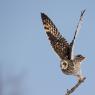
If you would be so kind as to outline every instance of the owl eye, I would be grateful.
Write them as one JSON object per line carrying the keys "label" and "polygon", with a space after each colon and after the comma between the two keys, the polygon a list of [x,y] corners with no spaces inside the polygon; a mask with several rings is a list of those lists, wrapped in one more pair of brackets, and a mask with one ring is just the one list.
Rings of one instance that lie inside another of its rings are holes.
{"label": "owl eye", "polygon": [[76,56],[78,57],[82,56],[80,55]]}
{"label": "owl eye", "polygon": [[82,56],[83,55],[78,55],[76,56],[81,58]]}

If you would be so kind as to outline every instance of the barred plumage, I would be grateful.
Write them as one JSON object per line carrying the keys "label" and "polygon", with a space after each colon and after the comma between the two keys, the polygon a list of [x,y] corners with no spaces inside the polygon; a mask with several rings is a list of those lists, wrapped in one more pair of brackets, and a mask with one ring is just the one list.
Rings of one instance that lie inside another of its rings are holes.
{"label": "barred plumage", "polygon": [[69,58],[70,60],[70,46],[67,42],[63,36],[62,38],[62,36],[59,32],[55,25],[54,24],[50,19],[48,16],[43,13],[41,13],[42,20],[43,22],[44,28],[49,38],[51,44],[54,49],[60,57],[62,59],[64,59],[66,56],[67,60]]}

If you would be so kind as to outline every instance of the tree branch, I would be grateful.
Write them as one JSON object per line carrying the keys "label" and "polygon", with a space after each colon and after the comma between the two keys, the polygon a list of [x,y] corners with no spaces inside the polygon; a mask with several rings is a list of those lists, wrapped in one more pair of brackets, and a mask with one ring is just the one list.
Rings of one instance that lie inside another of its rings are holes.
{"label": "tree branch", "polygon": [[75,91],[76,89],[77,88],[78,88],[81,83],[83,83],[86,78],[85,76],[82,80],[78,81],[76,85],[74,86],[69,90],[67,88],[67,91],[65,95],[69,95]]}

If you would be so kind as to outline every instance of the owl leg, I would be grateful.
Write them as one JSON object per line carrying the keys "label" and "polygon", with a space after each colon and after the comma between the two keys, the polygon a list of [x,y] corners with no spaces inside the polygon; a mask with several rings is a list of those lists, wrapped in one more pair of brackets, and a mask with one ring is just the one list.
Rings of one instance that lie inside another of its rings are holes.
{"label": "owl leg", "polygon": [[76,75],[78,80],[78,81],[82,81],[84,78],[84,76],[80,74],[81,75]]}
{"label": "owl leg", "polygon": [[82,74],[81,70],[74,75],[76,76],[78,81],[81,81],[85,78]]}

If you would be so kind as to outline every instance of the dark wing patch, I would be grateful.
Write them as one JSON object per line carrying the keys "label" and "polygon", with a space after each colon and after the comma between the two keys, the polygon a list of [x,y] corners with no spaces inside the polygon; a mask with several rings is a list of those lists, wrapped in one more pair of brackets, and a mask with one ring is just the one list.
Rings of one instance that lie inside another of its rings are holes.
{"label": "dark wing patch", "polygon": [[63,36],[62,38],[62,36],[54,24],[48,16],[43,13],[41,13],[42,23],[43,21],[44,28],[47,34],[51,44],[55,51],[59,56],[61,59],[66,59],[64,58],[69,59],[70,59],[70,46],[67,42]]}

